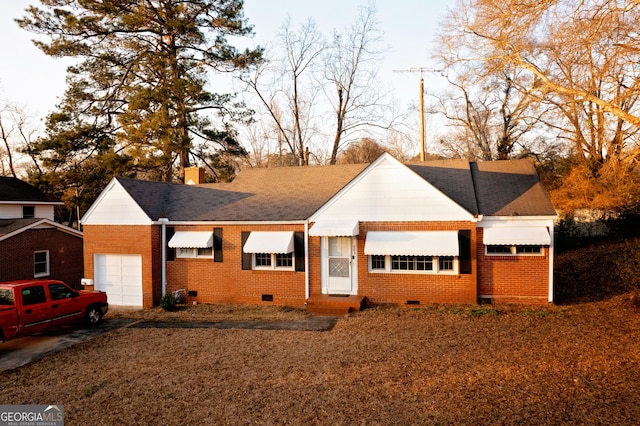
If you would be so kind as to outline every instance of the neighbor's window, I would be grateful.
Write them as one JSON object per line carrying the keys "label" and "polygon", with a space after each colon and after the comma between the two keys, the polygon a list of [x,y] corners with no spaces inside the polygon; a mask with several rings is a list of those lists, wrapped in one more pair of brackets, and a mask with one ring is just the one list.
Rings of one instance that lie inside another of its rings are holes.
{"label": "neighbor's window", "polygon": [[49,274],[49,250],[45,251],[40,251],[34,252],[34,277],[36,278],[50,275]]}
{"label": "neighbor's window", "polygon": [[255,253],[253,256],[253,261],[254,269],[292,269],[294,265],[293,257],[293,253],[280,254],[272,253]]}
{"label": "neighbor's window", "polygon": [[24,206],[22,207],[23,213],[22,217],[25,218],[34,218],[35,216],[35,207],[33,206]]}
{"label": "neighbor's window", "polygon": [[507,256],[525,254],[536,255],[540,255],[544,254],[543,250],[543,246],[539,245],[487,245],[486,248],[486,254],[488,255]]}
{"label": "neighbor's window", "polygon": [[442,273],[455,273],[457,269],[458,258],[453,256],[411,256],[389,255],[370,255],[369,260],[370,272],[421,273],[433,274]]}
{"label": "neighbor's window", "polygon": [[213,258],[213,252],[212,248],[176,248],[176,258]]}

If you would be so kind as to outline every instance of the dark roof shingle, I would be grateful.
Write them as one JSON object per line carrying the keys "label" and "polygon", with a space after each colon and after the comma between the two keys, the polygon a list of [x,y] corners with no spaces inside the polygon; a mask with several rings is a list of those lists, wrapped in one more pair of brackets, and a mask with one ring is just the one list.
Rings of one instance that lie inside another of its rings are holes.
{"label": "dark roof shingle", "polygon": [[0,176],[0,202],[36,202],[40,203],[45,202],[51,202],[41,190],[19,179],[12,177],[6,177]]}
{"label": "dark roof shingle", "polygon": [[[117,178],[124,188],[152,220],[167,216],[171,221],[291,221],[307,219],[364,170],[368,164],[348,165],[244,169],[232,183],[206,184],[197,186]],[[464,160],[439,160],[420,163],[412,163],[405,165],[411,170],[434,186],[473,215],[524,216],[555,215],[555,210],[540,183],[534,167],[529,160],[512,160],[474,163]]]}

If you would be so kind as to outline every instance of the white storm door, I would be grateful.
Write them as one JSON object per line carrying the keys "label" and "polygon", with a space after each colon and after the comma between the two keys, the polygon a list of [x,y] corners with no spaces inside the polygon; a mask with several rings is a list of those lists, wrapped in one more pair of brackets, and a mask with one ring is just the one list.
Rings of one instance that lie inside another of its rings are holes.
{"label": "white storm door", "polygon": [[118,305],[142,307],[142,259],[140,255],[100,254],[94,255],[94,289],[99,290],[106,291],[109,305]]}
{"label": "white storm door", "polygon": [[352,237],[328,237],[327,252],[326,260],[327,264],[327,283],[326,288],[328,294],[352,294],[353,290],[352,263],[353,258],[352,249]]}

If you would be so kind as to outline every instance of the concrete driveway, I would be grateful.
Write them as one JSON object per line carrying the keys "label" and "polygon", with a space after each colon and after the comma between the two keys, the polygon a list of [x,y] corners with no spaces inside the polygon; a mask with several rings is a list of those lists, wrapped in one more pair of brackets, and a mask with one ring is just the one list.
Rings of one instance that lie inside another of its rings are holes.
{"label": "concrete driveway", "polygon": [[23,337],[8,341],[0,344],[0,371],[10,370],[27,364],[40,359],[49,354],[56,352],[73,345],[90,339],[106,332],[132,324],[135,320],[120,318],[104,319],[98,326],[91,328],[85,328],[81,324],[74,327],[67,327],[53,331],[48,331],[44,333],[36,335]]}

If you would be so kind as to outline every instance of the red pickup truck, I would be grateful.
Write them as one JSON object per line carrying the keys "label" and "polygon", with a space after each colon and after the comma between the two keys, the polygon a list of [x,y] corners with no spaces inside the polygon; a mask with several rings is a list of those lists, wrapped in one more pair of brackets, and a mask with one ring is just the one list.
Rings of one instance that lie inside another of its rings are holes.
{"label": "red pickup truck", "polygon": [[76,291],[61,281],[37,279],[6,282],[0,282],[0,342],[27,335],[38,333],[48,329],[84,320],[87,324],[92,326],[99,323],[108,310],[107,296],[105,292],[99,291]]}

